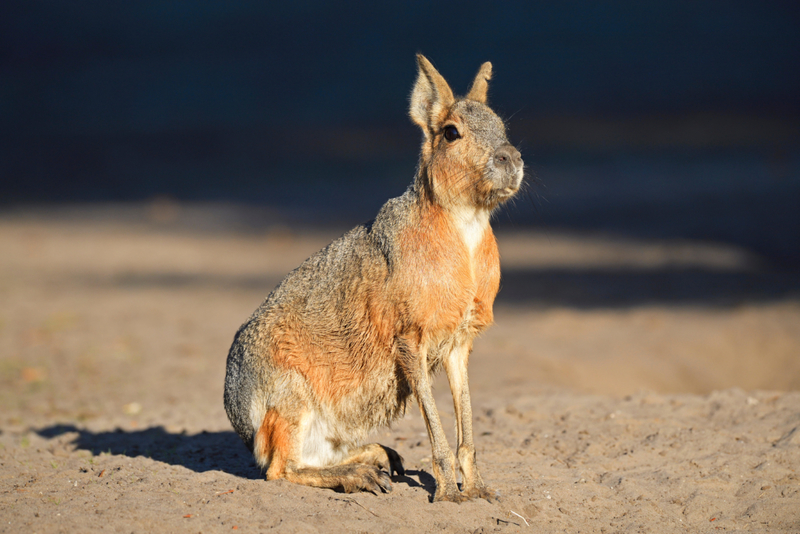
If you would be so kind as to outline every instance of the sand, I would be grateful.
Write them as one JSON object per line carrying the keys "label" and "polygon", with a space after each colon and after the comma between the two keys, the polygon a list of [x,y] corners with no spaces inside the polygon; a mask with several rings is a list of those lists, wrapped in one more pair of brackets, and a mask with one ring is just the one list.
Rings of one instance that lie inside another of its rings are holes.
{"label": "sand", "polygon": [[[505,276],[496,307],[496,325],[477,341],[470,368],[478,459],[485,480],[502,495],[500,502],[434,503],[429,442],[415,406],[391,428],[378,431],[375,440],[395,448],[405,458],[406,475],[395,477],[391,494],[344,494],[264,479],[225,417],[222,396],[225,356],[236,329],[286,273],[344,229],[229,225],[235,211],[200,206],[164,212],[148,208],[77,210],[69,216],[22,210],[0,218],[0,532],[226,532],[653,532],[800,532],[800,276],[775,269],[746,251],[722,244],[652,241],[522,230],[498,234]],[[436,398],[447,429],[453,428],[452,404],[445,379],[436,382]],[[204,226],[185,221],[213,220]]]}

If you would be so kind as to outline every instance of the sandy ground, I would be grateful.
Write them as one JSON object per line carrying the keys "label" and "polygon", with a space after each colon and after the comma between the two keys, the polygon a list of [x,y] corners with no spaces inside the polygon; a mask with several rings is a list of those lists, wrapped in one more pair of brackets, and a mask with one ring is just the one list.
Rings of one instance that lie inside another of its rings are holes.
{"label": "sandy ground", "polygon": [[[496,305],[496,325],[477,342],[470,367],[478,458],[485,479],[503,496],[500,502],[431,503],[430,447],[417,409],[375,437],[404,456],[407,476],[395,477],[391,494],[345,494],[264,480],[228,422],[222,404],[224,361],[234,332],[285,273],[341,232],[337,230],[301,230],[267,224],[243,231],[212,208],[155,208],[128,216],[48,217],[40,211],[0,216],[0,532],[220,532],[224,531],[331,532],[800,532],[800,275],[774,269],[741,249],[705,243],[628,241],[597,236],[518,232],[499,235],[504,269],[503,286]],[[444,423],[454,426],[447,382],[440,378],[435,391]],[[213,221],[208,226],[178,223],[196,219]]]}

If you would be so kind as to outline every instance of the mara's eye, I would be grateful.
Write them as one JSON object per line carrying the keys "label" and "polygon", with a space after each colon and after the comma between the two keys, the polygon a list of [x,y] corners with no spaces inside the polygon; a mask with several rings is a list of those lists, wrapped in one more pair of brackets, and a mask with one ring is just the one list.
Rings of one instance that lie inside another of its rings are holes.
{"label": "mara's eye", "polygon": [[456,127],[451,125],[444,127],[444,136],[447,141],[451,142],[456,140],[461,137]]}

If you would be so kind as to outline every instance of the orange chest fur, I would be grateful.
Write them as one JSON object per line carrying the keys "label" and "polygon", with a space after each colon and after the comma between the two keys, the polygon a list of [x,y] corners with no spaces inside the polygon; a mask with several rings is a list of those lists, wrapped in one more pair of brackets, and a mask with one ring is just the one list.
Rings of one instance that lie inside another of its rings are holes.
{"label": "orange chest fur", "polygon": [[471,253],[458,230],[443,217],[434,217],[424,223],[406,230],[401,237],[402,256],[406,264],[398,272],[398,278],[395,282],[413,325],[433,335],[446,335],[455,331],[467,320],[469,327],[481,330],[492,322],[492,305],[499,287],[500,273],[498,252],[495,239],[490,227],[486,227],[482,237]]}

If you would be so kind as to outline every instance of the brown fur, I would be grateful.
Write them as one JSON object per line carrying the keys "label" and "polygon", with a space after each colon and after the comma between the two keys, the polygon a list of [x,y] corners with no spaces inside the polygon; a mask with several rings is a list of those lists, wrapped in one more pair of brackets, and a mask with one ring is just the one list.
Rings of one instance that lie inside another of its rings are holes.
{"label": "brown fur", "polygon": [[[237,333],[228,356],[224,404],[232,424],[271,479],[280,478],[307,485],[354,491],[388,491],[392,487],[385,471],[403,473],[402,462],[396,452],[377,444],[362,444],[371,431],[401,415],[412,395],[418,400],[431,440],[437,500],[461,501],[473,497],[492,498],[477,468],[473,441],[467,367],[473,339],[493,322],[492,305],[500,283],[498,248],[488,220],[492,210],[516,192],[522,179],[522,159],[508,143],[503,124],[485,104],[492,65],[483,64],[466,99],[455,99],[449,86],[427,59],[418,55],[419,75],[412,94],[410,116],[424,133],[418,173],[405,195],[388,201],[371,224],[358,227],[313,256],[288,275]],[[448,446],[431,392],[430,374],[443,367],[451,386],[457,421],[457,455]],[[456,485],[456,459],[464,477],[461,492]],[[458,135],[446,139],[447,128],[455,128]]]}
{"label": "brown fur", "polygon": [[287,457],[291,457],[291,437],[288,423],[280,415],[277,410],[271,409],[266,413],[256,436],[255,456],[262,467],[268,466],[267,479],[272,480],[280,477],[284,470]]}

